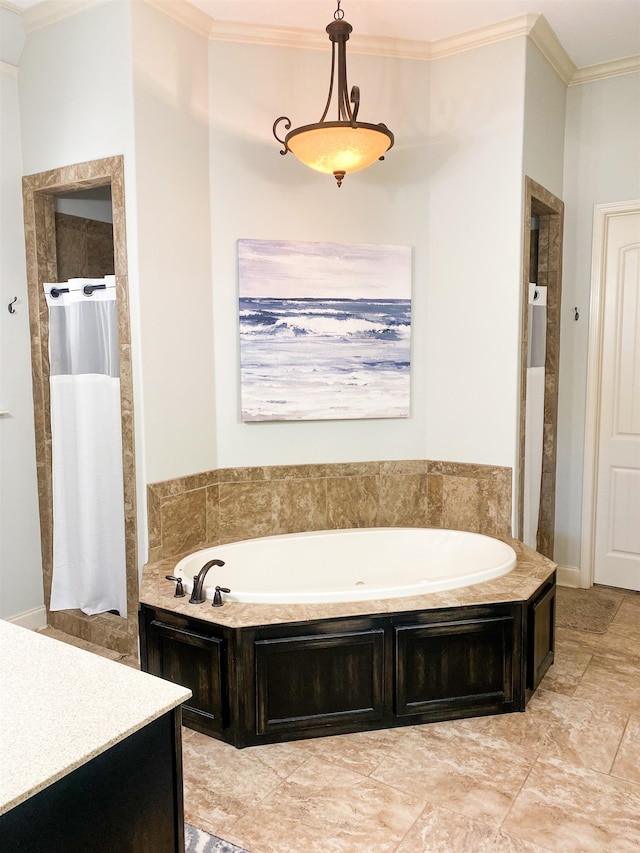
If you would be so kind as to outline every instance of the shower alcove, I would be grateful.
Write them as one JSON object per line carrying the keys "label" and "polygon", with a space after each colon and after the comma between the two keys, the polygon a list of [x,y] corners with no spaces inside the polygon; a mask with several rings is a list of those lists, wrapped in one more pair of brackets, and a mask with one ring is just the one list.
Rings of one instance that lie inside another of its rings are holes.
{"label": "shower alcove", "polygon": [[564,205],[562,201],[530,178],[526,176],[524,187],[522,314],[521,382],[518,478],[518,535],[525,543],[525,492],[528,488],[526,458],[529,448],[527,442],[527,387],[531,337],[534,330],[530,326],[529,286],[533,283],[546,290],[546,316],[542,333],[543,349],[540,360],[543,367],[543,411],[540,416],[541,446],[536,449],[541,455],[541,463],[538,505],[533,509],[537,516],[536,529],[533,534],[534,541],[526,543],[542,554],[553,560],[554,542],[556,467],[559,354],[560,350],[560,323]]}
{"label": "shower alcove", "polygon": [[[138,575],[133,406],[124,187],[124,165],[122,156],[114,156],[23,177],[23,192],[31,348],[43,583],[48,625],[71,635],[124,654],[135,654],[137,650]],[[95,277],[115,273],[119,346],[125,541],[127,618],[109,612],[88,616],[79,610],[50,610],[53,556],[52,442],[50,417],[48,313],[42,283],[64,281],[73,277]],[[95,222],[73,216],[62,217],[56,213],[56,199],[80,197],[89,193],[111,200],[112,236]]]}

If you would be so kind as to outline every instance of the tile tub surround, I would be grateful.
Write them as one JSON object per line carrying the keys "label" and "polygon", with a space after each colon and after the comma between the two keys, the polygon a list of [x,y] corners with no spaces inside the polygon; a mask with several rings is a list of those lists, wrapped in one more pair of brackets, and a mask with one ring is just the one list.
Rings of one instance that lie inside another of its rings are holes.
{"label": "tile tub surround", "polygon": [[87,219],[79,216],[55,212],[56,249],[58,272],[58,280],[63,282],[76,277],[101,278],[106,275],[115,274],[114,261],[113,228],[111,223]]}
{"label": "tile tub surround", "polygon": [[514,569],[500,578],[461,588],[401,598],[364,601],[304,604],[260,604],[228,602],[221,608],[213,608],[208,600],[198,605],[190,604],[188,597],[174,598],[175,584],[165,578],[172,573],[181,555],[150,563],[144,567],[140,593],[140,602],[154,607],[231,628],[280,624],[359,615],[419,611],[487,604],[527,601],[547,578],[557,569],[556,564],[516,540],[503,538],[516,552],[517,561]]}
{"label": "tile tub surround", "polygon": [[148,485],[149,562],[219,544],[270,535],[316,530],[358,527],[433,527],[465,530],[500,537],[511,536],[511,468],[422,460],[384,461],[220,469]]}
{"label": "tile tub surround", "polygon": [[0,732],[0,815],[8,811],[176,707],[191,696],[189,690],[88,652],[4,621],[0,621],[0,718],[3,722]]}

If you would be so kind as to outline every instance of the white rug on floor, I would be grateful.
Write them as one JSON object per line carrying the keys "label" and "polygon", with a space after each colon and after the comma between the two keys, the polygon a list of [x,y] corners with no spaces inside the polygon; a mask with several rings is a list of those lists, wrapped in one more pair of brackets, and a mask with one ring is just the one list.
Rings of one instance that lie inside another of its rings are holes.
{"label": "white rug on floor", "polygon": [[185,853],[247,853],[249,852],[229,842],[225,841],[202,830],[196,828],[185,822]]}

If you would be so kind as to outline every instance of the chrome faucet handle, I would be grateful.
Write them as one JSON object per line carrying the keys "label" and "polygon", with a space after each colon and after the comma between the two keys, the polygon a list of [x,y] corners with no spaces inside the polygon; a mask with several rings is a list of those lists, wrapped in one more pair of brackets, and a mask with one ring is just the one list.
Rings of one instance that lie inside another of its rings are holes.
{"label": "chrome faucet handle", "polygon": [[228,588],[222,587],[217,585],[215,588],[214,596],[212,604],[213,607],[219,607],[223,606],[222,596],[221,593],[229,593],[232,591]]}
{"label": "chrome faucet handle", "polygon": [[185,597],[185,592],[183,586],[183,582],[182,578],[169,575],[164,577],[167,579],[176,582],[176,587],[174,597]]}

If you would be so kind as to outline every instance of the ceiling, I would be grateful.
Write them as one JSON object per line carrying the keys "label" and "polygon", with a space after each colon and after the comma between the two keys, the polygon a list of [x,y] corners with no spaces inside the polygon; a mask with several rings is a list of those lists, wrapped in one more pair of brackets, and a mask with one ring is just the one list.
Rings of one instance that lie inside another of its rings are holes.
{"label": "ceiling", "polygon": [[[345,17],[354,27],[354,34],[431,42],[504,21],[525,14],[543,14],[576,66],[580,68],[640,54],[640,0],[340,0]],[[281,28],[294,28],[320,32],[332,20],[337,0],[189,0],[215,20]],[[11,0],[12,6],[26,9],[37,4],[41,0]]]}

